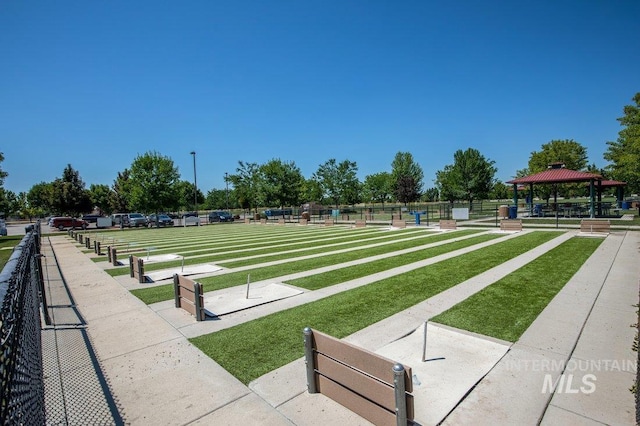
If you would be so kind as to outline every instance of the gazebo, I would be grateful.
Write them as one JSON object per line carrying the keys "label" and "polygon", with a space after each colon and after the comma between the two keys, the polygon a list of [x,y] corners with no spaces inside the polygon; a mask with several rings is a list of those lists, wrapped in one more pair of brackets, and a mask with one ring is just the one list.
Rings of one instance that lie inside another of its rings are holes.
{"label": "gazebo", "polygon": [[[584,182],[588,182],[590,189],[590,217],[595,218],[595,184],[602,181],[603,177],[598,174],[584,172],[566,169],[562,163],[555,163],[550,165],[548,169],[538,173],[523,177],[514,179],[507,182],[513,185],[514,195],[514,204],[517,205],[518,201],[517,189],[519,185],[529,185],[530,192],[533,196],[533,184],[540,184],[577,183]],[[533,214],[533,203],[530,208],[530,214]],[[557,202],[556,198],[553,202]]]}

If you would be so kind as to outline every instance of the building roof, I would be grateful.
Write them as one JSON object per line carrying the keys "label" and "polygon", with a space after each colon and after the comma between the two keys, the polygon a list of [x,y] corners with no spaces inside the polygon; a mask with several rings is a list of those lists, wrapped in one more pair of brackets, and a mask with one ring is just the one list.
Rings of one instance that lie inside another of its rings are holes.
{"label": "building roof", "polygon": [[561,168],[551,168],[544,171],[531,175],[519,178],[506,182],[512,184],[540,184],[581,182],[593,180],[602,180],[602,175]]}
{"label": "building roof", "polygon": [[612,180],[601,180],[598,184],[602,187],[607,187],[626,186],[627,182]]}

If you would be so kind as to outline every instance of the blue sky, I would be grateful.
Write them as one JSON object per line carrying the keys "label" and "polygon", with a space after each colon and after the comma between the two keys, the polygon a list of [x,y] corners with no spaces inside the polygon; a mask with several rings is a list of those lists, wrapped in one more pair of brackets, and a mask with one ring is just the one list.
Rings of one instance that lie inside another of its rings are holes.
{"label": "blue sky", "polygon": [[410,152],[425,172],[425,189],[434,186],[435,172],[452,163],[455,150],[473,147],[496,164],[498,180],[508,180],[527,164],[531,152],[553,139],[573,139],[587,147],[590,163],[605,167],[606,141],[616,140],[623,108],[640,89],[640,2],[636,0],[474,1],[281,0],[199,1],[57,1],[5,0],[0,3],[0,151],[6,156],[0,167],[9,174],[3,187],[14,192],[28,191],[34,184],[59,178],[67,164],[78,170],[88,189],[91,183],[111,185],[119,172],[129,167],[137,156],[152,150],[172,159],[185,180],[193,181],[193,158],[189,153],[195,150],[198,187],[205,193],[213,188],[224,189],[224,172],[234,173],[239,160],[261,164],[275,158],[295,163],[307,179],[328,159],[356,161],[360,180],[370,174],[390,170],[396,152]]}

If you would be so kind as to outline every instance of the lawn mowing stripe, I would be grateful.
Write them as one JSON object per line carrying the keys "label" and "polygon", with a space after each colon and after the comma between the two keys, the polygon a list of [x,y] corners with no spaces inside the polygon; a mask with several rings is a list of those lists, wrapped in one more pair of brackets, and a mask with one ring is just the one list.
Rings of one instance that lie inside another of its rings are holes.
{"label": "lawn mowing stripe", "polygon": [[[270,262],[274,262],[278,259],[283,259],[291,261],[308,256],[320,254],[331,254],[340,250],[328,250],[327,248],[335,244],[329,244],[309,247],[307,242],[300,248],[274,253],[272,248],[253,249],[254,253],[244,257],[238,258],[236,252],[225,253],[225,252],[214,254],[209,253],[185,258],[184,265],[200,264],[210,262],[215,262],[222,265],[224,260],[240,262],[236,265],[227,265],[227,267],[235,267],[260,264],[265,262],[262,258],[270,258]],[[417,238],[421,238],[431,235],[436,235],[433,233],[427,233],[423,230],[415,235],[406,233],[391,233],[384,236],[376,237],[374,236],[370,239],[375,239],[379,241],[369,246],[377,246],[390,243],[387,241],[379,242],[383,239],[397,241],[405,241]],[[172,260],[161,262],[145,265],[145,271],[151,271],[180,266],[183,264],[183,260]],[[340,243],[336,243],[335,246],[340,246],[342,251],[349,251],[354,247],[358,247],[370,240],[356,236],[347,241]],[[126,275],[129,271],[128,267],[119,267],[106,270],[111,276]],[[250,252],[243,252],[247,254]]]}
{"label": "lawn mowing stripe", "polygon": [[562,244],[484,289],[431,319],[435,322],[512,342],[516,342],[550,301],[564,286],[602,242],[602,239],[584,238],[573,237]]}
{"label": "lawn mowing stripe", "polygon": [[245,384],[268,372],[287,364],[301,357],[303,353],[301,333],[304,327],[309,326],[341,339],[374,323],[406,309],[428,298],[525,252],[557,236],[556,232],[532,232],[524,235],[495,244],[488,248],[452,258],[406,273],[401,274],[312,302],[263,317],[210,334],[190,339],[191,342]]}
{"label": "lawn mowing stripe", "polygon": [[[309,258],[300,260],[294,260],[286,262],[282,261],[268,266],[258,266],[254,268],[247,267],[240,270],[198,279],[203,286],[205,292],[226,288],[246,283],[248,270],[251,274],[251,280],[254,282],[312,270],[327,266],[331,266],[358,259],[362,259],[382,253],[390,253],[395,251],[417,246],[423,241],[434,243],[476,233],[478,231],[468,230],[429,236],[421,240],[412,240],[389,244],[366,250],[363,248],[346,253],[340,253],[336,254],[330,253],[325,256],[313,256]],[[173,288],[171,284],[130,291],[145,303],[149,304],[171,299],[173,295]]]}

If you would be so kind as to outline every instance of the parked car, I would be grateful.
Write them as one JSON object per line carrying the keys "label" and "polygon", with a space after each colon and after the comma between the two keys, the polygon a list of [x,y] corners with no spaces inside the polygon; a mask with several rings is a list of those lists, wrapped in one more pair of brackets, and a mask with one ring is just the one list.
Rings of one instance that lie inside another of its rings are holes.
{"label": "parked car", "polygon": [[89,226],[88,222],[84,220],[70,217],[52,217],[49,221],[49,226],[52,228],[56,228],[61,231],[68,228],[74,229],[78,228],[85,229]]}
{"label": "parked car", "polygon": [[128,216],[128,226],[131,227],[147,226],[147,220],[145,216],[140,213],[130,213]]}
{"label": "parked car", "polygon": [[103,217],[100,215],[96,215],[88,214],[82,216],[82,220],[84,220],[90,223],[97,223],[98,218]]}
{"label": "parked car", "polygon": [[160,226],[158,227],[173,226],[174,224],[173,219],[165,214],[152,214],[147,217],[148,226],[151,227]]}
{"label": "parked car", "polygon": [[234,220],[233,216],[230,213],[222,211],[214,211],[209,213],[209,222],[233,222]]}

